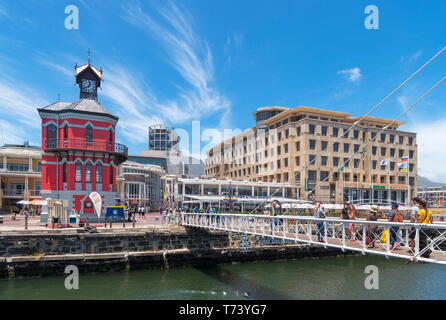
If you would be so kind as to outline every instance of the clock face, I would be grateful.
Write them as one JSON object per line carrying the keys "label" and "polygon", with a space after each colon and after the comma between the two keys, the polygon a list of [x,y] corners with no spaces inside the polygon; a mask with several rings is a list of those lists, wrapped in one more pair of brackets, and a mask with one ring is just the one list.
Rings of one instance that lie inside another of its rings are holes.
{"label": "clock face", "polygon": [[96,82],[95,80],[83,79],[81,81],[81,86],[82,92],[90,93],[94,93],[96,90]]}

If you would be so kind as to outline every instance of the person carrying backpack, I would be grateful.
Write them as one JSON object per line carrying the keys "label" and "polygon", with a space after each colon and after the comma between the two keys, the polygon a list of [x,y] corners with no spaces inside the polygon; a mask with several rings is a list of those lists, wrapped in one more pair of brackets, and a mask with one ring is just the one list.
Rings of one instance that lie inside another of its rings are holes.
{"label": "person carrying backpack", "polygon": [[[392,210],[388,213],[388,221],[391,222],[396,222],[400,223],[403,222],[403,217],[399,211],[398,208],[399,207],[398,203],[392,203],[391,208],[392,206]],[[398,234],[399,228],[398,226],[392,226],[389,228],[390,234],[390,243],[392,246],[392,250],[396,249],[399,245],[399,238]]]}

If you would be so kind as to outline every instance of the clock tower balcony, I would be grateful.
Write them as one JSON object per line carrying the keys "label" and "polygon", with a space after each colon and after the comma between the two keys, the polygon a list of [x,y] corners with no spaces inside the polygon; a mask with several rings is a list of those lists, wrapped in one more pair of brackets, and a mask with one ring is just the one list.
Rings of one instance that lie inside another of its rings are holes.
{"label": "clock tower balcony", "polygon": [[120,164],[126,161],[128,157],[128,149],[125,145],[117,143],[111,143],[107,141],[101,140],[91,140],[79,138],[69,138],[65,139],[46,139],[44,146],[44,151],[57,153],[61,152],[74,151],[82,151],[99,152],[108,153],[114,156],[116,164]]}

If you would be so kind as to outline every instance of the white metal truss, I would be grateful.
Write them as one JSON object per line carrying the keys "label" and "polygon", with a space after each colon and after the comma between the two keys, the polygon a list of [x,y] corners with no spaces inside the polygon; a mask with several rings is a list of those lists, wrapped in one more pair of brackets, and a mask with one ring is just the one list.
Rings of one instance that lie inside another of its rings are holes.
{"label": "white metal truss", "polygon": [[[446,224],[441,223],[431,224],[424,224],[405,222],[399,223],[383,221],[368,221],[363,219],[345,220],[334,218],[321,219],[312,217],[300,216],[269,216],[263,215],[229,214],[182,213],[181,224],[184,226],[262,236],[299,242],[330,247],[359,252],[363,254],[374,254],[405,259],[411,261],[421,261],[446,265],[446,237]],[[382,233],[387,229],[388,231],[385,241],[381,240]],[[429,250],[431,255],[427,258],[422,255]],[[414,249],[410,247],[412,236],[414,240]],[[392,235],[397,245],[391,245]]]}

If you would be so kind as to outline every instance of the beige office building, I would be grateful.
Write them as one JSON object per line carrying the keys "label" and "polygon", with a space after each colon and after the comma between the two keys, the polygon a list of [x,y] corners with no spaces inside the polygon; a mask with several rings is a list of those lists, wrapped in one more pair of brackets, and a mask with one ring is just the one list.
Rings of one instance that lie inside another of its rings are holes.
{"label": "beige office building", "polygon": [[[205,162],[205,178],[258,181],[282,183],[287,181],[299,187],[296,192],[301,199],[318,200],[329,203],[341,203],[344,196],[354,203],[387,203],[391,201],[405,203],[416,194],[417,186],[417,154],[416,133],[397,130],[403,123],[381,118],[367,117],[348,133],[348,137],[343,135],[359,118],[347,113],[300,106],[295,108],[275,107],[261,107],[254,112],[256,126],[223,142],[207,151],[207,158]],[[327,150],[310,165],[304,167],[323,150]],[[398,165],[407,167],[407,172],[401,172]],[[363,149],[364,145],[373,137],[377,138]],[[407,161],[402,160],[407,156]]]}
{"label": "beige office building", "polygon": [[28,200],[41,199],[41,161],[42,153],[40,147],[31,146],[26,142],[22,145],[18,145],[6,144],[0,148],[0,211],[10,212],[11,209],[18,209],[17,203],[21,200]]}

